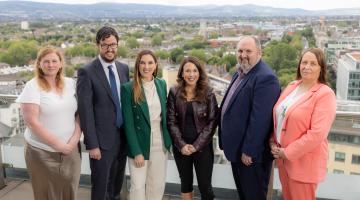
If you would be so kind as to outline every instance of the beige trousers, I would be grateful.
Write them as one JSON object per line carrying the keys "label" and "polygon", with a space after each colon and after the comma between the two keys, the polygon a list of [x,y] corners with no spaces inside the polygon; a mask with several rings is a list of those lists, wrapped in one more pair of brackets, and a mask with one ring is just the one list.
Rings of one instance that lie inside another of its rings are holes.
{"label": "beige trousers", "polygon": [[33,190],[35,200],[75,200],[80,178],[80,171],[81,161],[80,154],[77,147],[70,155],[64,155],[61,153],[55,152],[51,152],[34,147],[29,144],[25,144],[25,159],[29,175],[31,179]]}
{"label": "beige trousers", "polygon": [[136,168],[133,159],[129,158],[128,161],[130,173],[131,183],[129,197],[130,200],[162,200],[165,188],[167,167],[167,160],[168,152],[164,153],[161,149],[161,151],[151,151],[149,160],[145,160],[145,166],[140,168]]}

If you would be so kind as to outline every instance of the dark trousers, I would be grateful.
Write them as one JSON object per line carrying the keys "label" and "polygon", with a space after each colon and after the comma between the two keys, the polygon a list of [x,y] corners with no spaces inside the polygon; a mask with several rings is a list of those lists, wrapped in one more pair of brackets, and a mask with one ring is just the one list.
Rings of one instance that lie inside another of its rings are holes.
{"label": "dark trousers", "polygon": [[120,142],[115,143],[113,149],[105,150],[101,149],[101,160],[90,159],[91,179],[92,186],[91,193],[91,200],[120,200],[120,192],[122,185],[124,177],[126,161],[126,148],[125,144],[121,145],[120,146]]}
{"label": "dark trousers", "polygon": [[212,176],[214,158],[214,154],[211,144],[200,151],[193,154],[189,156],[182,155],[177,148],[173,149],[175,161],[178,169],[181,181],[181,192],[184,193],[193,192],[193,165],[195,168],[198,183],[198,187],[200,191],[202,200],[214,200],[214,195],[211,182]]}
{"label": "dark trousers", "polygon": [[266,200],[266,197],[268,189],[268,185],[271,173],[272,162],[268,161],[261,163],[254,163],[249,166],[244,165],[242,162],[233,162],[231,163],[234,180],[236,185],[239,197],[242,200]]}

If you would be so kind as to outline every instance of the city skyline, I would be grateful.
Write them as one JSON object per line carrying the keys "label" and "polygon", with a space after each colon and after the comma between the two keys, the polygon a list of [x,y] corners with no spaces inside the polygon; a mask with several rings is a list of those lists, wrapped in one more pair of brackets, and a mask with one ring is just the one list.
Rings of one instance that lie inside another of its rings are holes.
{"label": "city skyline", "polygon": [[62,3],[69,4],[90,4],[107,2],[116,3],[126,3],[149,4],[171,5],[178,6],[189,6],[212,5],[237,5],[252,4],[262,6],[268,6],[276,8],[299,8],[307,10],[322,10],[342,8],[360,8],[360,1],[356,0],[331,1],[323,0],[312,1],[310,0],[297,1],[289,0],[276,0],[272,1],[266,0],[245,0],[241,1],[235,0],[226,0],[228,1],[214,0],[211,1],[207,0],[200,0],[196,1],[188,0],[179,1],[173,0],[137,0],[133,1],[129,0],[85,0],[81,1],[65,0],[32,0],[30,1],[37,2]]}

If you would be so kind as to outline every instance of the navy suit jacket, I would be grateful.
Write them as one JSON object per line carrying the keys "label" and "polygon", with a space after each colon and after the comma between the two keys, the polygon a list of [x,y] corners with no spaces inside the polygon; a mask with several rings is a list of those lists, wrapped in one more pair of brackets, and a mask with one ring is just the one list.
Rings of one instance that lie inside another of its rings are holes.
{"label": "navy suit jacket", "polygon": [[[116,126],[116,108],[109,83],[99,58],[96,58],[91,62],[78,70],[77,90],[78,106],[81,127],[84,134],[84,143],[87,149],[93,149],[98,147],[102,149],[108,150],[112,148],[114,144],[114,141],[119,141],[114,138],[120,134],[121,137],[120,142],[126,144],[125,136],[122,130],[119,132]],[[128,65],[115,61],[121,84],[129,81],[129,70]]]}
{"label": "navy suit jacket", "polygon": [[[273,71],[262,61],[260,60],[248,73],[243,79],[230,100],[223,116],[220,122],[219,130],[220,148],[224,150],[225,155],[228,160],[232,162],[240,162],[242,153],[244,153],[252,158],[252,162],[261,162],[272,159],[268,142],[268,140],[272,132],[273,121],[272,120],[272,109],[278,98],[280,93],[280,86],[277,78]],[[221,109],[223,109],[223,104],[234,81],[237,78],[238,74],[236,73],[226,93],[223,101],[221,104]]]}

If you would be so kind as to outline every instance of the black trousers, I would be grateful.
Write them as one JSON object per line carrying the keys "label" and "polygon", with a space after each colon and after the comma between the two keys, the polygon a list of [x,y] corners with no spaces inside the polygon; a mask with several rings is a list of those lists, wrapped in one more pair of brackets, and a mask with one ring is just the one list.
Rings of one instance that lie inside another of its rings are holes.
{"label": "black trousers", "polygon": [[[126,154],[126,144],[122,142],[116,141],[114,147],[108,150],[101,149],[101,160],[90,159],[91,177],[92,188],[91,189],[91,200],[120,200],[120,193],[124,177],[126,162],[127,155]],[[116,140],[119,140],[121,139],[116,137]]]}
{"label": "black trousers", "polygon": [[266,200],[266,198],[270,176],[271,175],[272,161],[267,161],[260,163],[254,163],[249,166],[244,165],[241,161],[239,162],[233,162],[231,163],[233,175],[239,197],[242,200]]}
{"label": "black trousers", "polygon": [[208,144],[208,146],[204,148],[200,151],[193,154],[189,156],[182,155],[176,147],[173,149],[175,161],[178,169],[181,181],[181,192],[184,193],[193,192],[193,165],[195,168],[198,183],[198,187],[200,191],[202,200],[214,200],[214,195],[211,182],[212,176],[214,157],[212,146]]}

